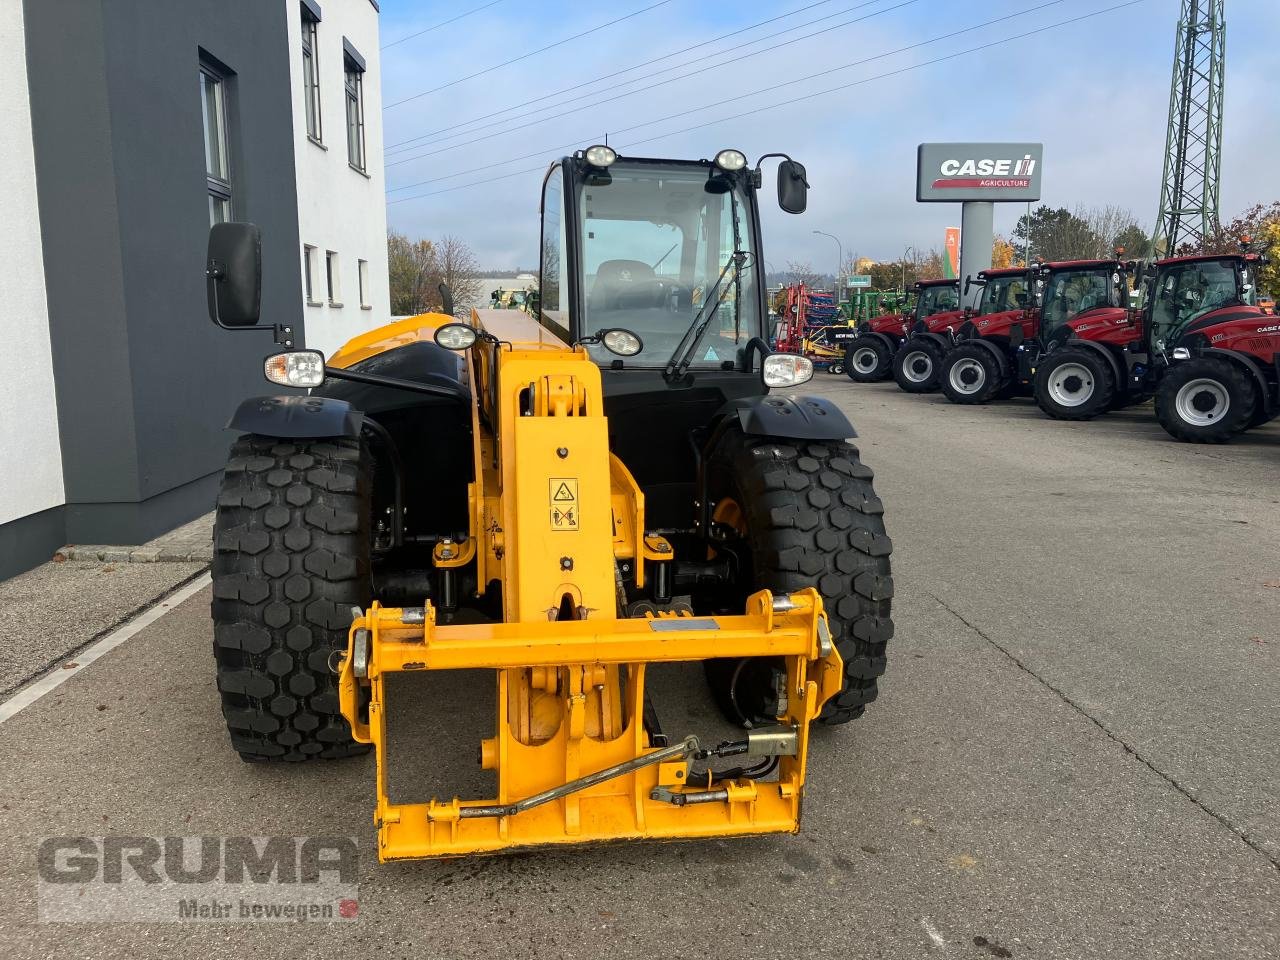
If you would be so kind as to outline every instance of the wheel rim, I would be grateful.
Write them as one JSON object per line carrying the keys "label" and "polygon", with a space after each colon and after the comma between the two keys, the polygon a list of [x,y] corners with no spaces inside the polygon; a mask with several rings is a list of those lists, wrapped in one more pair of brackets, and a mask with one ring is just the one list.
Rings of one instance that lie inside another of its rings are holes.
{"label": "wheel rim", "polygon": [[1218,381],[1206,378],[1197,378],[1183,385],[1178,391],[1175,398],[1175,408],[1180,419],[1191,425],[1199,427],[1210,426],[1220,421],[1230,408],[1230,399],[1226,388]]}
{"label": "wheel rim", "polygon": [[1093,395],[1095,387],[1093,374],[1082,364],[1072,362],[1061,365],[1053,370],[1048,379],[1048,392],[1054,401],[1063,407],[1077,407],[1087,402]]}
{"label": "wheel rim", "polygon": [[854,351],[851,361],[853,368],[862,373],[873,373],[879,365],[879,357],[876,351],[869,347],[861,347]]}
{"label": "wheel rim", "polygon": [[910,382],[917,384],[927,382],[933,374],[933,361],[928,353],[918,350],[914,350],[905,357],[902,366],[904,378]]}
{"label": "wheel rim", "polygon": [[982,364],[971,358],[964,358],[952,365],[949,376],[949,380],[952,387],[956,392],[967,395],[977,394],[986,384],[986,371]]}

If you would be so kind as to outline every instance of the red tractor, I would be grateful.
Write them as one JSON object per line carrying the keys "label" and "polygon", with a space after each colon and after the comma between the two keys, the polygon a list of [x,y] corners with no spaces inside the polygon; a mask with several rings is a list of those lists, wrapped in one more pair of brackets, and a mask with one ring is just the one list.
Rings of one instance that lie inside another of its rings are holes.
{"label": "red tractor", "polygon": [[905,297],[894,300],[886,296],[880,306],[900,312],[888,312],[859,322],[850,331],[837,333],[834,339],[845,348],[844,370],[851,380],[862,383],[880,382],[889,376],[895,352],[906,336],[908,326],[915,314],[907,310]]}
{"label": "red tractor", "polygon": [[892,361],[892,375],[901,389],[913,393],[931,392],[937,389],[943,357],[954,343],[954,330],[962,323],[963,313],[960,307],[959,281],[951,279],[920,281],[915,286],[918,296],[914,317],[906,336],[898,345]]}
{"label": "red tractor", "polygon": [[1144,306],[1139,310],[1100,309],[1067,322],[1060,334],[1050,332],[1048,350],[1036,363],[1034,383],[1037,402],[1046,413],[1059,419],[1083,420],[1155,393],[1157,419],[1175,439],[1199,442],[1223,442],[1242,431],[1270,420],[1280,411],[1277,383],[1280,379],[1280,325],[1257,306],[1256,272],[1263,259],[1246,251],[1241,253],[1168,258],[1148,265],[1143,272]]}
{"label": "red tractor", "polygon": [[1149,377],[1159,378],[1155,393],[1155,415],[1168,434],[1181,441],[1221,443],[1250,428],[1266,422],[1280,413],[1280,322],[1258,306],[1257,271],[1266,261],[1247,250],[1238,255],[1183,257],[1161,260],[1147,271],[1145,327],[1148,331]]}
{"label": "red tractor", "polygon": [[1019,348],[1037,335],[1039,314],[1034,293],[1036,269],[1021,268],[982,270],[974,282],[982,286],[982,294],[976,312],[966,317],[956,334],[956,345],[945,354],[940,372],[940,385],[945,396],[956,404],[982,404],[1019,387]]}

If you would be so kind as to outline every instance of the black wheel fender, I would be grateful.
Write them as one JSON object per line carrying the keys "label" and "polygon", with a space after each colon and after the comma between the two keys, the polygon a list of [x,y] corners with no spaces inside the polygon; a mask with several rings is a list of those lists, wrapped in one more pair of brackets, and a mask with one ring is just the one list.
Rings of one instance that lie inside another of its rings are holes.
{"label": "black wheel fender", "polygon": [[348,401],[331,398],[301,395],[250,398],[242,402],[226,426],[239,432],[283,439],[316,439],[359,436],[363,425],[364,413],[354,409]]}
{"label": "black wheel fender", "polygon": [[1011,369],[1007,354],[990,341],[980,337],[976,337],[963,342],[985,350],[993,358],[1002,377],[1007,378],[1011,373]]}
{"label": "black wheel fender", "polygon": [[750,436],[766,436],[787,439],[840,440],[858,437],[857,431],[843,412],[828,399],[820,397],[779,394],[734,399],[726,404],[717,413],[713,421],[729,420],[736,421],[744,433]]}
{"label": "black wheel fender", "polygon": [[1122,368],[1119,361],[1110,349],[1093,341],[1071,338],[1062,347],[1078,348],[1090,351],[1102,357],[1107,364],[1112,373],[1117,392],[1121,392],[1127,387],[1128,379],[1127,371]]}

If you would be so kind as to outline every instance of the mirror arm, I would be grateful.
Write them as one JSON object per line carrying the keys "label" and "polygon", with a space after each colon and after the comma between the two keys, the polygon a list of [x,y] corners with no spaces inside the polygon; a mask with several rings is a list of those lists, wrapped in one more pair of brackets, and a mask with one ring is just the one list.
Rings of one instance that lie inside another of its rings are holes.
{"label": "mirror arm", "polygon": [[293,345],[292,326],[275,323],[269,328],[258,326],[229,326],[221,321],[220,314],[219,287],[225,275],[225,267],[217,261],[211,261],[205,272],[214,304],[214,314],[213,321],[217,327],[231,332],[246,331],[264,331],[268,329],[273,333],[275,343],[291,349]]}

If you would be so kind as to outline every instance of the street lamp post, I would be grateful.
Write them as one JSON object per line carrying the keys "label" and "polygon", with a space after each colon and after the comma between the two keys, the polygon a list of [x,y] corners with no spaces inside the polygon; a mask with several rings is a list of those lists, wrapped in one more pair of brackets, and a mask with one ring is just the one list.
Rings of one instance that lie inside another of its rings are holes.
{"label": "street lamp post", "polygon": [[843,255],[843,249],[841,241],[834,235],[816,229],[811,232],[817,235],[825,236],[831,239],[837,243],[838,253],[838,261],[836,275],[836,295],[835,299],[838,304],[841,300],[840,279],[844,262]]}
{"label": "street lamp post", "polygon": [[902,293],[905,297],[906,293],[905,275],[908,256],[914,252],[914,247],[909,246],[904,249],[904,256],[902,262]]}

